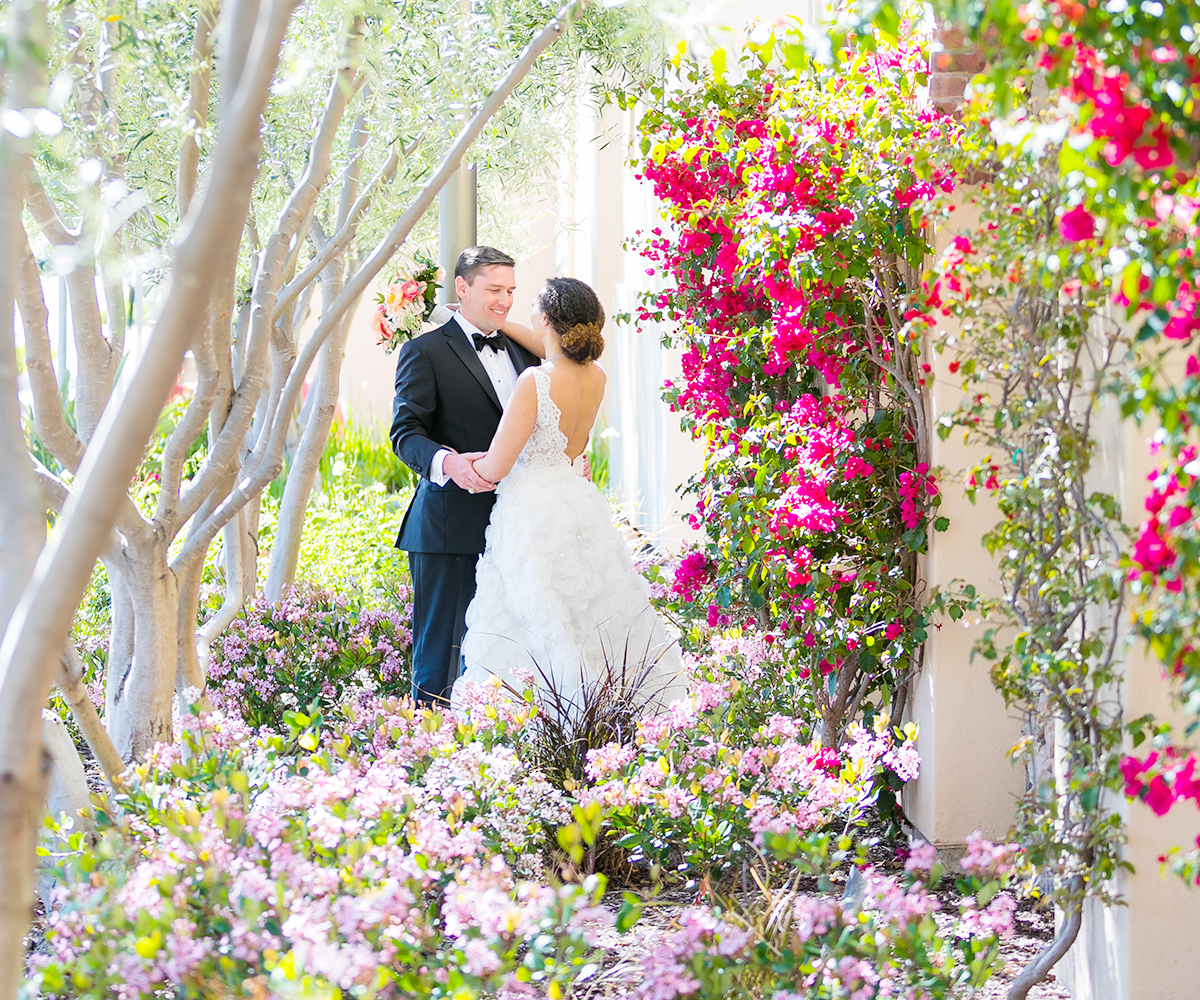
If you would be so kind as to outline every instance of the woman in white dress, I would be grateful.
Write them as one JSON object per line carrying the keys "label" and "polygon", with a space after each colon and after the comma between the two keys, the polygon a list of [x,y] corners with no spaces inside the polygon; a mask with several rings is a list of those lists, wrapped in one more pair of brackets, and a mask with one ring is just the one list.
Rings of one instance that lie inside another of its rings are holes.
{"label": "woman in white dress", "polygon": [[483,552],[477,567],[477,592],[467,611],[462,653],[465,667],[451,702],[461,705],[463,681],[486,683],[494,676],[518,695],[532,677],[544,707],[559,715],[578,716],[604,692],[605,700],[622,691],[644,710],[657,711],[686,693],[678,650],[649,601],[649,585],[636,570],[621,535],[612,523],[610,507],[593,483],[579,475],[572,462],[583,454],[604,394],[606,376],[597,361],[603,349],[604,311],[592,288],[577,279],[550,279],[535,301],[531,329],[508,323],[502,331],[546,360],[521,374],[487,453],[473,464],[478,475],[499,485]]}

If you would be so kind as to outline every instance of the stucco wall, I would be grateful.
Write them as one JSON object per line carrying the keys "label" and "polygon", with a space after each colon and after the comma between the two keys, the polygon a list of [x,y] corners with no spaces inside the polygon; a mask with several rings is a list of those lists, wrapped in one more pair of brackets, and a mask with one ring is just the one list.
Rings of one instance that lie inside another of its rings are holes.
{"label": "stucco wall", "polygon": [[[1172,846],[1193,846],[1200,831],[1200,813],[1186,802],[1163,817],[1156,816],[1144,803],[1120,801],[1118,808],[1126,819],[1127,842],[1125,857],[1136,871],[1123,874],[1114,887],[1126,905],[1107,910],[1095,904],[1088,906],[1079,940],[1063,962],[1063,977],[1076,1000],[1193,1000],[1200,996],[1196,949],[1200,936],[1200,888],[1188,888],[1171,874],[1161,874],[1158,859]],[[1156,465],[1147,445],[1154,427],[1137,427],[1132,421],[1110,424],[1107,439],[1102,442],[1100,460],[1123,507],[1126,522],[1135,527],[1144,517],[1144,501],[1148,491],[1147,477]],[[1120,694],[1126,719],[1152,713],[1179,726],[1186,722],[1169,700],[1169,689],[1158,663],[1139,640],[1134,640],[1125,658],[1124,682]],[[1178,353],[1166,375],[1177,379],[1183,375],[1184,356]]]}
{"label": "stucco wall", "polygon": [[[1024,789],[1024,771],[1008,762],[1007,752],[1020,739],[1020,721],[1006,706],[990,682],[988,661],[971,657],[971,647],[989,625],[972,615],[956,623],[944,618],[931,629],[923,667],[911,693],[909,716],[919,726],[920,778],[904,788],[905,811],[921,835],[953,857],[975,829],[991,837],[1002,837],[1011,826],[1015,800]],[[942,469],[939,480],[943,501],[938,513],[949,518],[949,530],[932,536],[923,569],[928,588],[949,587],[955,580],[972,584],[983,594],[999,595],[1000,583],[993,559],[982,545],[981,536],[1001,518],[993,500],[982,493],[974,506],[965,498],[963,488],[967,472],[983,457],[979,449],[965,445],[958,430],[942,441],[935,435],[931,445],[931,466]],[[962,394],[961,379],[947,370],[955,355],[949,351],[928,357],[934,371],[928,408],[933,421],[959,404]],[[978,217],[960,207],[935,241],[935,254],[940,257],[955,234],[973,227]],[[954,334],[956,323],[952,318],[943,320],[942,327]]]}

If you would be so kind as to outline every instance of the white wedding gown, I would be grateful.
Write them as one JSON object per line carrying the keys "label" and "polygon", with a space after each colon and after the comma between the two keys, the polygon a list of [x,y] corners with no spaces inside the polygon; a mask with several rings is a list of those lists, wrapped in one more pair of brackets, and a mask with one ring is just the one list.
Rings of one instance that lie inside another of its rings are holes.
{"label": "white wedding gown", "polygon": [[567,438],[560,428],[561,412],[550,396],[550,377],[545,371],[533,369],[538,406],[534,429],[509,475],[500,482],[486,537],[486,548],[477,565],[477,592],[466,612],[466,632],[462,647],[465,671],[453,689],[452,704],[462,705],[463,681],[486,683],[495,675],[519,697],[531,674],[542,708],[561,718],[579,717],[587,707],[622,690],[630,695],[641,712],[657,711],[686,694],[677,643],[671,640],[649,600],[649,584],[634,568],[625,543],[612,522],[610,507],[594,484],[577,474],[566,454]]}

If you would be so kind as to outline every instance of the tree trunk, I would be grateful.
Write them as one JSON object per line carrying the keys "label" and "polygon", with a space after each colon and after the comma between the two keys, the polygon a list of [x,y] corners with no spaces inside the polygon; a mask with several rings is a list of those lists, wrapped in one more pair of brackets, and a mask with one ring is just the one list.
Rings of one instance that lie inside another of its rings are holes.
{"label": "tree trunk", "polygon": [[179,582],[167,562],[165,548],[158,542],[147,551],[127,550],[117,572],[130,602],[132,634],[131,655],[127,666],[118,673],[110,659],[106,716],[106,727],[119,754],[126,761],[140,759],[157,742],[172,740],[172,703],[176,682],[179,593]]}
{"label": "tree trunk", "polygon": [[[255,564],[251,563],[251,573],[247,573],[247,546],[252,547],[248,550],[256,553],[256,546],[248,536],[244,526],[248,512],[244,510],[225,526],[223,534],[223,557],[225,577],[225,598],[221,606],[196,632],[193,647],[200,677],[206,680],[210,661],[211,644],[237,616],[247,597],[247,578],[252,588],[257,578],[253,570]],[[193,621],[197,616],[197,608],[193,608]]]}
{"label": "tree trunk", "polygon": [[51,817],[67,816],[72,821],[75,829],[91,830],[92,826],[89,814],[91,806],[90,793],[84,768],[77,749],[65,725],[56,713],[44,708],[42,713],[44,746],[50,769],[47,797],[47,810]]}
{"label": "tree trunk", "polygon": [[[201,692],[205,686],[206,668],[201,662],[197,650],[197,626],[199,598],[205,562],[197,560],[179,576],[179,593],[177,603],[177,621],[176,632],[177,658],[175,682],[175,690],[181,695],[191,687]],[[181,697],[181,713],[185,708],[184,701]]]}
{"label": "tree trunk", "polygon": [[[267,600],[276,605],[294,584],[303,529],[308,503],[337,406],[344,349],[344,330],[329,337],[322,349],[316,382],[310,391],[311,410],[287,476],[264,592]],[[342,288],[343,258],[338,254],[322,276],[322,301],[327,304],[335,301]],[[344,312],[348,319],[355,312],[352,306]]]}
{"label": "tree trunk", "polygon": [[[1054,937],[1026,966],[1014,981],[1007,995],[1007,1000],[1025,1000],[1032,987],[1045,980],[1054,966],[1065,955],[1077,938],[1082,922],[1085,882],[1083,876],[1074,876],[1070,881],[1071,900],[1063,910],[1063,920]],[[1083,855],[1090,865],[1090,850],[1084,850]]]}
{"label": "tree trunk", "polygon": [[132,665],[134,632],[133,606],[130,594],[120,570],[121,566],[117,558],[105,558],[104,563],[111,592],[109,645],[105,675],[105,716],[110,719],[114,711],[117,697]]}
{"label": "tree trunk", "polygon": [[[20,418],[15,341],[15,301],[24,241],[16,236],[23,225],[24,180],[28,163],[28,142],[9,128],[0,130],[0,464],[4,471],[0,478],[0,632],[18,618],[45,534],[45,517]],[[0,1000],[14,996],[24,973],[23,937],[29,925],[34,899],[35,852],[45,798],[46,770],[42,748],[41,704],[45,698],[27,705],[21,725],[0,728]],[[45,6],[35,0],[17,0],[8,10],[13,31],[8,40],[9,73],[5,109],[21,117],[21,110],[40,105],[43,68],[36,60],[47,44]],[[8,694],[7,675],[12,668],[0,655],[0,710]]]}

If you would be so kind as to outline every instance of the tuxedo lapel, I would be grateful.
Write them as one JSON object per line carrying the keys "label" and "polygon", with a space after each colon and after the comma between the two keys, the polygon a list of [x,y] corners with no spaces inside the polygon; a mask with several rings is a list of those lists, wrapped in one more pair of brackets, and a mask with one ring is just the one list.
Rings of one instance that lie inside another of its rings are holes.
{"label": "tuxedo lapel", "polygon": [[498,410],[504,410],[494,387],[476,352],[457,323],[450,322],[442,330],[447,339],[449,346],[479,383]]}
{"label": "tuxedo lapel", "polygon": [[[512,340],[506,337],[505,342],[506,350],[509,357],[513,364],[516,373],[519,377],[524,369],[530,366],[529,355],[525,352]],[[534,359],[533,364],[537,364],[540,362]]]}

